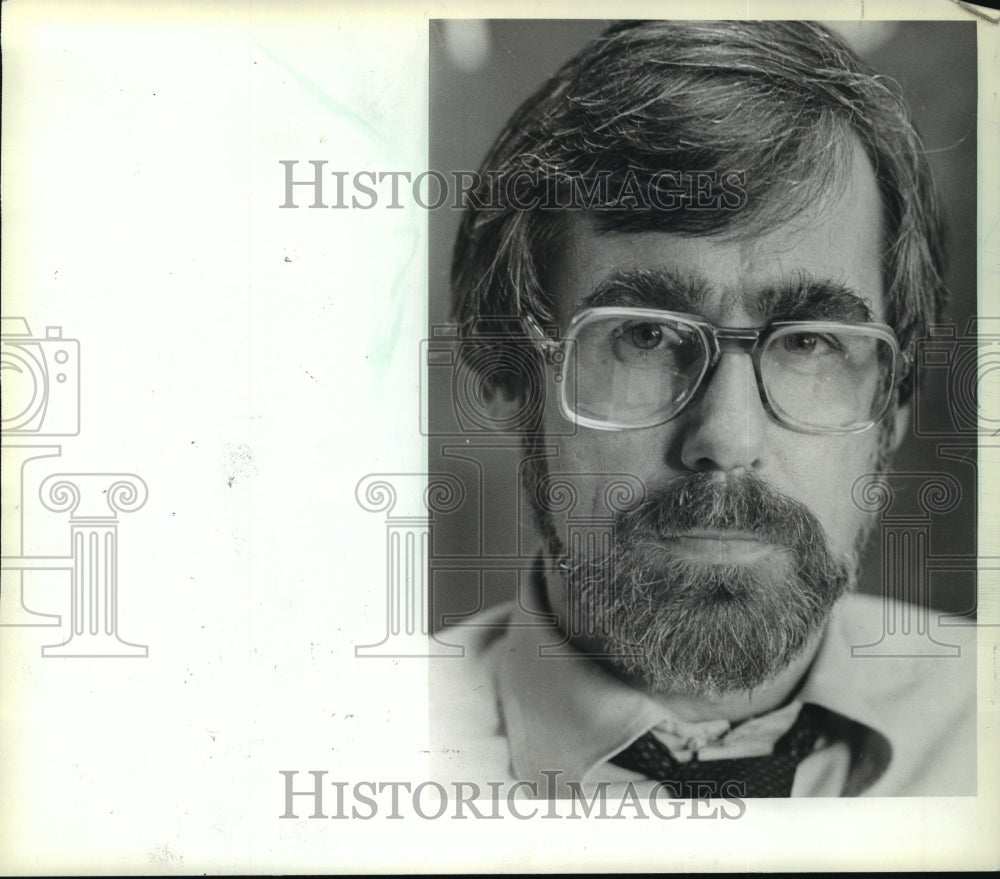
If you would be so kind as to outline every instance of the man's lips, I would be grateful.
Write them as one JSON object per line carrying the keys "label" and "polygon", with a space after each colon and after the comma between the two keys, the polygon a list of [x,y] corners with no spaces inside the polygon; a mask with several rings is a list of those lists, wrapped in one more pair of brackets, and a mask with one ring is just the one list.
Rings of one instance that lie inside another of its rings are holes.
{"label": "man's lips", "polygon": [[658,546],[673,556],[711,563],[735,563],[750,562],[786,548],[777,545],[750,532],[741,531],[691,530],[658,538],[655,542],[651,540],[651,546]]}

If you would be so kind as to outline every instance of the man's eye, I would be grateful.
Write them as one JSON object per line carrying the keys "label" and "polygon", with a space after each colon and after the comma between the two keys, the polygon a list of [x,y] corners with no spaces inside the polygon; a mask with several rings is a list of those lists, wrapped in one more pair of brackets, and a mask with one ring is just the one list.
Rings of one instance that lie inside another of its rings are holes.
{"label": "man's eye", "polygon": [[625,335],[628,341],[637,348],[643,350],[651,350],[657,348],[663,341],[663,331],[661,327],[655,324],[647,323],[633,326],[625,331]]}
{"label": "man's eye", "polygon": [[621,363],[636,367],[664,369],[674,372],[686,370],[700,363],[703,358],[699,337],[690,329],[658,321],[624,323],[612,332],[610,340],[614,358]]}
{"label": "man's eye", "polygon": [[806,356],[816,356],[830,353],[840,349],[833,337],[816,333],[801,332],[786,335],[782,340],[785,350],[791,353]]}

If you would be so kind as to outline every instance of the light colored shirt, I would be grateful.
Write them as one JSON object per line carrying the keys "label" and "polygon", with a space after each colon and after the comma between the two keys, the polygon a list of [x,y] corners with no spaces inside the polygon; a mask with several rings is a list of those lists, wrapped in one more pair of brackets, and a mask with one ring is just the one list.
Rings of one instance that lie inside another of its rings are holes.
{"label": "light colored shirt", "polygon": [[463,646],[464,656],[431,661],[431,717],[432,771],[436,780],[510,784],[520,780],[530,796],[565,796],[565,783],[574,782],[585,792],[604,782],[612,793],[629,785],[641,794],[657,782],[607,761],[650,729],[682,760],[725,758],[766,754],[796,718],[800,704],[813,703],[827,710],[827,720],[813,752],[798,765],[791,792],[792,797],[971,795],[976,793],[976,679],[974,626],[943,628],[947,643],[959,646],[959,656],[852,655],[852,646],[878,643],[893,608],[887,599],[850,594],[835,606],[816,656],[792,704],[728,730],[728,722],[684,725],[657,702],[575,650],[546,618],[513,603],[496,606],[436,635],[439,641]]}

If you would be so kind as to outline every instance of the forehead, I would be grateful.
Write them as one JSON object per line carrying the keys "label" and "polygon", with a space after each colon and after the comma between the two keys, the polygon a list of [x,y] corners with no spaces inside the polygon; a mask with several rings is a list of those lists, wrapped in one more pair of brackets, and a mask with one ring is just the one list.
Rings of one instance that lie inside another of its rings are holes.
{"label": "forehead", "polygon": [[[863,150],[856,143],[851,166],[806,209],[794,214],[788,221],[753,231],[696,236],[654,231],[622,232],[598,230],[585,213],[569,214],[561,246],[546,270],[546,285],[561,324],[565,326],[574,313],[587,306],[617,304],[647,305],[697,313],[721,325],[736,325],[784,317],[817,317],[884,320],[885,308],[882,269],[882,209],[874,172]],[[791,301],[811,297],[815,314],[783,314]],[[853,299],[859,305],[852,311],[846,304]],[[824,300],[830,305],[824,314]]]}

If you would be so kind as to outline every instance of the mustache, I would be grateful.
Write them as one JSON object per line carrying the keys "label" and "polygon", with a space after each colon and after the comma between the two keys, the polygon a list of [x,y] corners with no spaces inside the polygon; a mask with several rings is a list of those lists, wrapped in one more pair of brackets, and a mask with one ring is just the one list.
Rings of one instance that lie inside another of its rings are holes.
{"label": "mustache", "polygon": [[632,535],[648,539],[665,539],[693,531],[747,532],[764,542],[796,547],[826,542],[823,529],[817,518],[804,504],[775,490],[760,478],[751,474],[722,478],[712,473],[698,473],[678,478],[647,496],[636,507],[619,515],[619,526]]}

